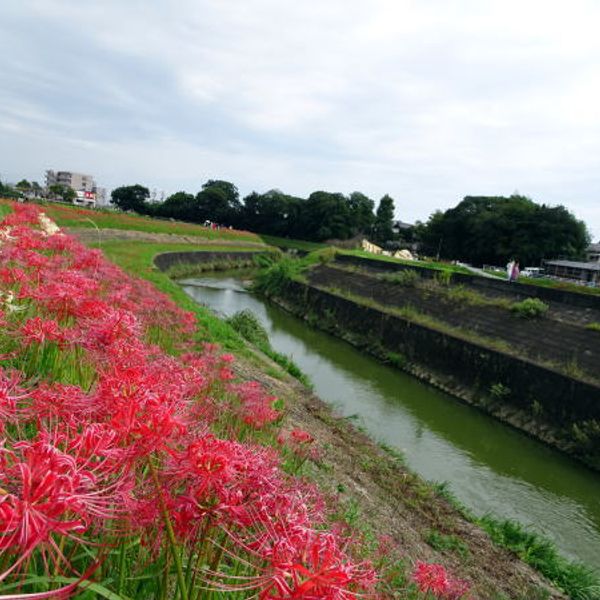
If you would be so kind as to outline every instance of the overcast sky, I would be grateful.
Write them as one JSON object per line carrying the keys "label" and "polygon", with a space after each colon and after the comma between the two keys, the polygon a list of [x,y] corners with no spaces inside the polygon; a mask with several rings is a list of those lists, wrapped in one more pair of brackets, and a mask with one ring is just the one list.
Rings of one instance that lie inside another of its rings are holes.
{"label": "overcast sky", "polygon": [[233,181],[243,194],[276,188],[301,197],[319,189],[349,193],[357,189],[376,199],[388,192],[395,200],[397,216],[405,221],[425,220],[434,209],[455,206],[465,194],[508,195],[516,191],[543,203],[567,205],[600,238],[600,1],[372,0],[117,0],[1,0],[0,5],[0,179],[15,181],[24,177],[42,182],[45,168],[89,172],[106,187],[137,183],[169,193],[182,189],[196,192],[209,177]]}

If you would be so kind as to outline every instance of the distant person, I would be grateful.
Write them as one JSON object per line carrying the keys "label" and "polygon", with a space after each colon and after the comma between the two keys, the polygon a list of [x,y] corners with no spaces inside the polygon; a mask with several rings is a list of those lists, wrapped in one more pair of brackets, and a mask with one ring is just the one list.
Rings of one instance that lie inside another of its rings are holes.
{"label": "distant person", "polygon": [[513,266],[510,279],[511,282],[516,282],[518,278],[520,273],[519,262],[520,261],[516,260],[513,265]]}
{"label": "distant person", "polygon": [[512,281],[512,274],[515,263],[516,262],[512,259],[506,264],[507,279],[509,282]]}

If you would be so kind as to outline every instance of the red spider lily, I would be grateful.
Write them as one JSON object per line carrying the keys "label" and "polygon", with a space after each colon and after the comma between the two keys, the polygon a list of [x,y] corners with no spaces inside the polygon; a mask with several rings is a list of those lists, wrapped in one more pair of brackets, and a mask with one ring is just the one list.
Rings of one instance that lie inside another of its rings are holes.
{"label": "red spider lily", "polygon": [[158,450],[168,449],[170,443],[176,440],[186,432],[185,401],[181,390],[175,385],[167,385],[169,373],[142,364],[124,368],[114,364],[99,380],[95,401],[98,417],[111,425],[118,434],[122,445],[127,446],[132,455],[142,456]]}
{"label": "red spider lily", "polygon": [[72,419],[82,421],[91,416],[93,408],[91,398],[78,386],[55,383],[51,385],[42,383],[30,392],[31,403],[27,408],[27,413],[36,423],[44,423],[48,426],[52,423],[60,422],[65,423]]}
{"label": "red spider lily", "polygon": [[295,429],[291,431],[291,436],[294,441],[298,443],[310,443],[314,442],[314,438],[310,434],[304,430],[300,429]]}
{"label": "red spider lily", "polygon": [[91,527],[101,528],[107,519],[114,519],[120,503],[122,482],[119,478],[106,479],[97,464],[93,470],[82,467],[73,457],[44,441],[15,443],[12,451],[4,450],[0,478],[0,550],[14,553],[18,560],[0,576],[0,580],[16,569],[36,550],[54,557],[56,565],[66,561],[56,537],[68,537],[81,541],[80,536]]}
{"label": "red spider lily", "polygon": [[[317,530],[325,527],[326,501],[315,487],[288,477],[281,469],[281,458],[274,449],[218,437],[208,432],[210,424],[227,411],[253,427],[264,428],[281,418],[270,397],[257,382],[232,385],[234,356],[220,353],[218,347],[207,343],[201,353],[189,354],[191,346],[183,342],[178,349],[189,352],[173,358],[147,342],[166,333],[183,339],[196,330],[195,318],[145,282],[133,279],[67,235],[44,236],[39,230],[37,210],[20,208],[8,219],[9,235],[3,235],[0,259],[0,288],[18,299],[21,305],[36,316],[21,324],[18,310],[5,319],[8,333],[25,341],[10,357],[17,364],[27,343],[67,342],[86,366],[82,386],[92,381],[90,389],[54,382],[31,382],[24,391],[17,372],[0,373],[0,419],[18,425],[4,428],[6,438],[0,447],[0,551],[4,570],[0,580],[12,575],[18,586],[28,561],[51,572],[66,571],[83,544],[101,545],[106,534],[140,536],[154,558],[164,551],[163,542],[192,549],[200,542],[210,560],[204,579],[218,589],[253,590],[263,598],[348,598],[372,589],[373,573],[368,563],[355,563],[349,554],[349,536],[339,528],[329,533]],[[254,574],[234,582],[217,571],[220,555],[254,568]],[[296,448],[313,448],[310,433],[296,429],[285,437]]]}
{"label": "red spider lily", "polygon": [[4,432],[6,424],[16,422],[18,418],[22,413],[18,408],[18,402],[28,397],[29,393],[20,387],[21,379],[21,375],[16,371],[5,371],[0,368],[0,435]]}
{"label": "red spider lily", "polygon": [[319,460],[321,453],[318,448],[314,445],[315,439],[309,433],[304,430],[296,428],[289,432],[281,432],[277,438],[278,443],[287,447],[301,460],[301,465],[306,459]]}
{"label": "red spider lily", "polygon": [[240,411],[240,415],[245,423],[259,429],[263,428],[268,424],[276,421],[281,417],[281,413],[273,408],[273,404],[276,400],[275,397],[266,395],[259,382],[250,381],[241,384],[231,385],[229,389],[238,396],[241,403]]}
{"label": "red spider lily", "polygon": [[468,582],[451,578],[443,565],[434,563],[426,563],[418,561],[412,575],[413,579],[422,593],[426,593],[430,592],[436,597],[445,600],[458,600],[466,595],[470,588]]}
{"label": "red spider lily", "polygon": [[257,551],[246,545],[243,539],[228,531],[229,536],[233,543],[231,551],[224,545],[219,546],[224,554],[235,560],[244,560],[235,554],[244,548],[250,560],[257,559],[256,574],[235,579],[211,569],[205,569],[203,576],[208,587],[228,591],[254,590],[260,599],[281,600],[317,598],[321,599],[346,600],[373,589],[377,579],[369,562],[353,563],[340,547],[338,540],[331,532],[318,532],[302,526],[290,526],[283,532],[271,532],[272,544]]}
{"label": "red spider lily", "polygon": [[40,344],[47,342],[56,342],[60,344],[65,341],[65,333],[54,319],[44,320],[37,316],[27,320],[20,329],[20,334],[23,342],[27,345],[35,343]]}

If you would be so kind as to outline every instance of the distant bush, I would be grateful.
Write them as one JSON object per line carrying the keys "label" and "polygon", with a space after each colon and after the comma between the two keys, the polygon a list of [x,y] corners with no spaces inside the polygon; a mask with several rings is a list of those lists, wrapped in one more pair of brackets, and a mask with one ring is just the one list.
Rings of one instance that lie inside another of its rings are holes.
{"label": "distant bush", "polygon": [[548,310],[549,306],[537,298],[529,298],[515,304],[510,308],[518,317],[531,319],[543,316]]}

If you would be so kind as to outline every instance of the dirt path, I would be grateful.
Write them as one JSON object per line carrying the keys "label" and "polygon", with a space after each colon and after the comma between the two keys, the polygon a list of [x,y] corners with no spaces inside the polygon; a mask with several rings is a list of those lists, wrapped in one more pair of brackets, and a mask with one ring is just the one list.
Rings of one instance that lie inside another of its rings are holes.
{"label": "dirt path", "polygon": [[[407,558],[443,562],[454,575],[472,582],[473,597],[481,600],[506,598],[525,600],[567,598],[547,585],[543,578],[509,552],[495,546],[484,532],[461,516],[459,512],[412,473],[397,459],[388,454],[346,420],[336,414],[319,398],[294,380],[286,376],[285,380],[278,380],[265,374],[260,368],[241,362],[237,367],[238,374],[244,378],[260,381],[276,396],[285,399],[288,412],[286,426],[306,429],[314,436],[323,452],[321,467],[311,462],[312,472],[323,489],[336,496],[340,505],[348,505],[354,499],[360,506],[360,523],[367,523],[377,535],[389,534],[398,544]],[[433,532],[456,537],[464,546],[458,550],[436,551],[424,540]]]}
{"label": "dirt path", "polygon": [[241,240],[227,239],[209,239],[198,236],[147,232],[134,230],[82,228],[66,228],[69,233],[76,236],[82,242],[88,244],[94,244],[105,241],[129,241],[153,243],[182,244],[187,244],[199,246],[229,246],[258,248],[263,249],[268,245],[261,243]]}

